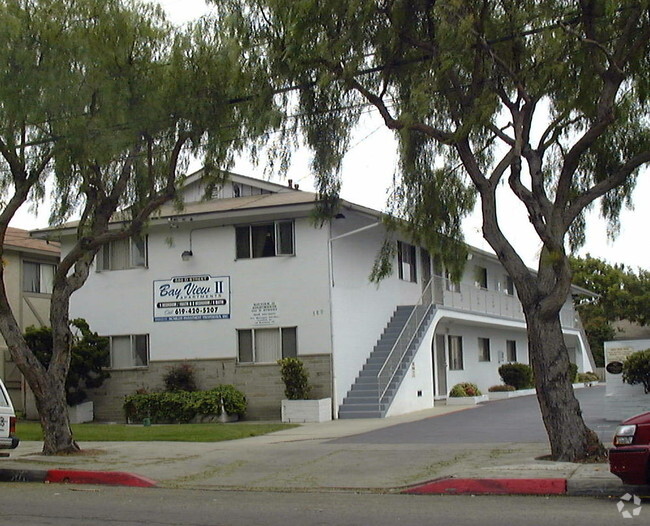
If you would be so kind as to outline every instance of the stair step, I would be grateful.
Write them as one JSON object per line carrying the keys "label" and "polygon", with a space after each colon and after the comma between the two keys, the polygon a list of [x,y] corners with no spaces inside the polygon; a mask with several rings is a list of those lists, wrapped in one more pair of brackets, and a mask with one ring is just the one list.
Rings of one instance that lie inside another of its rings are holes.
{"label": "stair step", "polygon": [[355,419],[378,418],[382,418],[383,416],[381,412],[377,411],[370,411],[348,412],[343,412],[339,411],[339,419]]}

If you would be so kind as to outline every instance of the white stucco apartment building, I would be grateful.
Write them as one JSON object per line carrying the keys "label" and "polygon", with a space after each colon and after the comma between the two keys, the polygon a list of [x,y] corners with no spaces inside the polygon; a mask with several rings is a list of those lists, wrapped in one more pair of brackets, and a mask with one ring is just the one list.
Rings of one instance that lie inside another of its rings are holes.
{"label": "white stucco apartment building", "polygon": [[[283,389],[276,360],[284,356],[299,356],[310,372],[314,398],[331,397],[333,417],[387,416],[432,407],[436,399],[445,399],[451,386],[460,381],[476,382],[482,390],[500,382],[497,367],[508,361],[529,362],[524,320],[512,283],[494,255],[473,248],[461,283],[451,283],[423,248],[411,245],[406,237],[399,240],[394,274],[379,285],[368,282],[372,265],[386,234],[379,212],[343,201],[337,217],[317,228],[311,219],[316,195],[296,189],[237,175],[205,201],[200,172],[188,178],[183,211],[165,206],[150,222],[142,238],[114,244],[99,254],[89,282],[72,297],[71,316],[87,318],[93,330],[111,338],[111,378],[92,395],[97,419],[120,420],[123,397],[140,389],[161,389],[163,374],[176,363],[192,363],[201,389],[221,383],[233,384],[247,394],[250,418],[278,418]],[[568,348],[580,370],[592,370],[587,343],[569,297],[562,316]],[[40,231],[34,235],[61,240],[63,256],[69,250],[75,231],[73,227]],[[404,335],[394,350],[397,334]]]}

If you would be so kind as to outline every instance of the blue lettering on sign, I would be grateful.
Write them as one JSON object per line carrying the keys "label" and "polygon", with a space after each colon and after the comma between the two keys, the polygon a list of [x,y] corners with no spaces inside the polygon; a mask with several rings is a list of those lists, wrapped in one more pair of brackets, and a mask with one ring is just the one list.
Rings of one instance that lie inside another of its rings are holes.
{"label": "blue lettering on sign", "polygon": [[188,283],[181,287],[176,288],[171,286],[170,284],[164,284],[159,287],[159,293],[160,297],[171,297],[178,298],[182,295],[187,297],[201,295],[205,295],[213,293],[219,294],[223,294],[223,282],[216,281],[214,293],[209,286],[200,286],[193,283]]}

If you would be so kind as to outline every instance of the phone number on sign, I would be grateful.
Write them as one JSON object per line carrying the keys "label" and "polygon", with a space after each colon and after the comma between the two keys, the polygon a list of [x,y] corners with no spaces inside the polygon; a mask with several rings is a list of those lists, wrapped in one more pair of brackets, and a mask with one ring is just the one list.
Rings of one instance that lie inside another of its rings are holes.
{"label": "phone number on sign", "polygon": [[174,310],[174,315],[197,314],[209,314],[218,312],[218,307],[215,306],[211,307],[202,307],[182,308],[178,308]]}

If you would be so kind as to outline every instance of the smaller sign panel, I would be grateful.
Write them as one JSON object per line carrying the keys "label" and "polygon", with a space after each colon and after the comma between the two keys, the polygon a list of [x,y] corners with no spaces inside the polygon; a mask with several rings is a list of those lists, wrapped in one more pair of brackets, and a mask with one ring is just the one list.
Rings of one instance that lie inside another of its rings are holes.
{"label": "smaller sign panel", "polygon": [[271,325],[275,324],[278,318],[278,305],[273,301],[267,301],[263,302],[257,302],[252,304],[250,318],[253,324],[258,326],[263,325]]}
{"label": "smaller sign panel", "polygon": [[180,276],[165,280],[154,280],[154,321],[185,321],[215,319],[230,319],[230,276],[192,275],[194,276]]}

